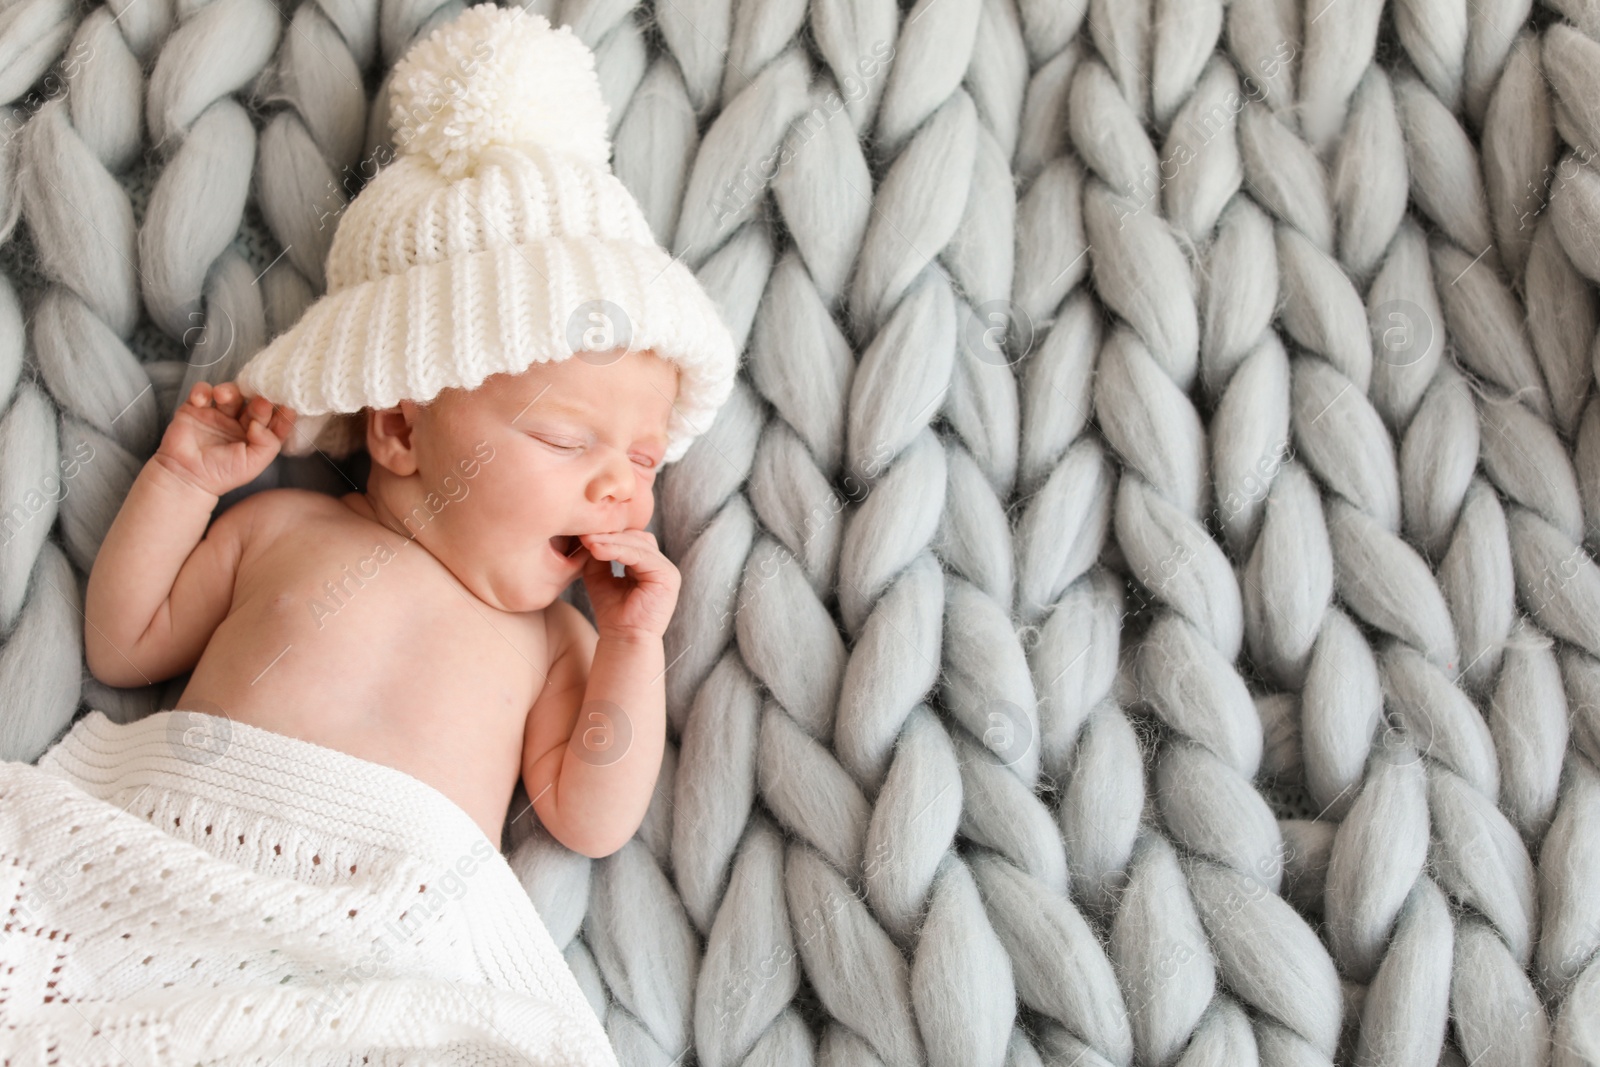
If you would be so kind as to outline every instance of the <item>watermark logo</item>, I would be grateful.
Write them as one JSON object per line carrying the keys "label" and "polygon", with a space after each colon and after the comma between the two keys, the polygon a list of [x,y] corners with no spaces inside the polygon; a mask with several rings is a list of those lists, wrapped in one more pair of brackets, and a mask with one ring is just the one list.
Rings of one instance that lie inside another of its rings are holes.
{"label": "watermark logo", "polygon": [[[184,331],[182,341],[190,353],[186,360],[189,366],[202,369],[215,365],[225,359],[233,350],[236,331],[234,322],[225,308],[218,307],[218,312],[226,322],[226,344],[219,346],[214,342],[212,324],[200,310],[189,312],[189,320],[194,324]],[[191,341],[191,334],[198,334],[198,340]]]}
{"label": "watermark logo", "polygon": [[986,704],[984,710],[985,727],[981,739],[985,747],[998,757],[1002,765],[1013,766],[1033,749],[1035,734],[1032,720],[1021,706],[1006,699],[994,699]]}
{"label": "watermark logo", "polygon": [[1275,479],[1285,462],[1294,457],[1294,451],[1286,438],[1277,444],[1271,452],[1258,458],[1255,464],[1236,482],[1235,486],[1220,497],[1217,507],[1212,509],[1213,516],[1224,524],[1231,522],[1246,509],[1266,497],[1270,492]]}
{"label": "watermark logo", "polygon": [[382,542],[374,543],[373,551],[356,562],[354,573],[348,563],[341,568],[341,576],[337,583],[332,580],[324,580],[323,587],[327,600],[314,596],[308,599],[309,610],[319,630],[325,627],[325,618],[338,614],[366,584],[378,576],[382,565],[396,558],[397,554]]}
{"label": "watermark logo", "polygon": [[1032,347],[1035,337],[1035,329],[1030,316],[1009,300],[997,299],[984,302],[971,310],[963,322],[962,336],[965,347],[974,358],[993,366],[1006,367],[1021,359]]}
{"label": "watermark logo", "polygon": [[580,743],[576,754],[581,761],[596,766],[607,766],[620,760],[630,748],[633,735],[631,720],[624,710],[616,704],[603,700],[588,700],[583,705],[574,731]]}
{"label": "watermark logo", "polygon": [[89,441],[80,441],[71,454],[58,460],[59,477],[54,474],[46,475],[37,487],[31,488],[24,493],[21,500],[5,505],[0,512],[0,545],[8,544],[43,511],[50,500],[60,501],[66,498],[70,490],[69,481],[77,476],[84,467],[95,458],[95,450]]}
{"label": "watermark logo", "polygon": [[1537,179],[1528,179],[1525,184],[1526,198],[1531,198],[1536,202],[1534,207],[1519,213],[1518,231],[1528,228],[1548,207],[1559,187],[1574,180],[1582,169],[1592,164],[1596,154],[1581,146],[1574,145],[1555,166],[1546,163]]}
{"label": "watermark logo", "polygon": [[80,77],[80,69],[95,57],[95,50],[91,41],[86,37],[76,44],[71,53],[62,57],[59,71],[51,69],[40,82],[43,94],[31,90],[19,101],[13,102],[11,106],[0,112],[0,145],[9,145],[26,125],[30,118],[48,103],[66,96],[73,81]]}
{"label": "watermark logo", "polygon": [[631,350],[633,334],[630,317],[616,304],[604,298],[583,302],[569,315],[566,326],[566,338],[569,349],[579,358],[592,365],[605,366],[614,363]]}
{"label": "watermark logo", "polygon": [[1401,367],[1413,365],[1426,356],[1432,348],[1435,334],[1432,318],[1418,305],[1408,300],[1396,299],[1383,302],[1372,310],[1372,326],[1378,359],[1392,366]]}
{"label": "watermark logo", "polygon": [[185,701],[187,708],[175,710],[168,717],[167,738],[169,746],[178,757],[193,764],[208,766],[222,758],[230,748],[233,732],[232,721],[220,706],[208,700],[191,698]]}

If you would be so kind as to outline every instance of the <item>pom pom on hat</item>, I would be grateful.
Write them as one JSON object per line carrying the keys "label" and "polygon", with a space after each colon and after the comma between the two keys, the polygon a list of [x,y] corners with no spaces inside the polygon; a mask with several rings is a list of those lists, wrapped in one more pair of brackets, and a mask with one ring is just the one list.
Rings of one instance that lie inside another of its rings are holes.
{"label": "pom pom on hat", "polygon": [[429,157],[443,177],[451,181],[472,173],[484,152],[494,145],[531,145],[571,153],[598,167],[609,167],[611,148],[606,130],[609,110],[602,96],[592,53],[566,25],[555,30],[544,16],[485,2],[467,9],[411,48],[395,65],[391,86],[391,121],[399,153]]}

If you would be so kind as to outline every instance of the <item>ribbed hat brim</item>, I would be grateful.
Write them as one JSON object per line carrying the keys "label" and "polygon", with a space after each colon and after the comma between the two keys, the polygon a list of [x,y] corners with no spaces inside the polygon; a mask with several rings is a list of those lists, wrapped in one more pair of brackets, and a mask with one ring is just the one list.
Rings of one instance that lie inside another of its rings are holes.
{"label": "ribbed hat brim", "polygon": [[551,237],[535,243],[501,246],[418,266],[325,295],[250,360],[236,376],[241,391],[290,407],[301,419],[300,431],[283,447],[287,455],[306,454],[331,438],[333,420],[316,417],[393,406],[403,399],[426,403],[446,388],[473,389],[495,373],[519,373],[536,361],[561,361],[582,350],[583,306],[602,300],[623,312],[615,337],[627,332],[627,348],[651,351],[681,367],[679,392],[669,424],[669,445],[662,462],[679,459],[731,394],[738,358],[733,339],[709,297],[687,268],[656,246],[587,237]]}

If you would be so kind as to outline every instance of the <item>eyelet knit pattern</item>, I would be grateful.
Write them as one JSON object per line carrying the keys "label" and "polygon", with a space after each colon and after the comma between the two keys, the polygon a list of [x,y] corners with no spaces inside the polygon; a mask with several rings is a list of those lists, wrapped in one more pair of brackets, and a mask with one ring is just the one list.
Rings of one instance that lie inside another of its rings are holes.
{"label": "eyelet knit pattern", "polygon": [[0,989],[0,1043],[14,1064],[242,1062],[249,1055],[285,1063],[408,1063],[425,1051],[431,1063],[615,1065],[610,1045],[523,887],[501,854],[465,812],[434,788],[403,772],[288,736],[201,713],[167,710],[121,725],[94,709],[37,762],[0,764],[0,958],[9,964]]}

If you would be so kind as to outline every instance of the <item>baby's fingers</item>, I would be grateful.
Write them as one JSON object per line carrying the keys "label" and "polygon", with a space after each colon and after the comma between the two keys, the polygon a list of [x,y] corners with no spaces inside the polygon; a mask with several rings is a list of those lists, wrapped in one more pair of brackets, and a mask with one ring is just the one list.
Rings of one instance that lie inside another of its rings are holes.
{"label": "baby's fingers", "polygon": [[233,382],[229,381],[216,385],[213,392],[217,407],[225,414],[232,418],[237,418],[246,406],[246,402],[240,389]]}
{"label": "baby's fingers", "polygon": [[282,438],[269,428],[269,423],[247,418],[244,422],[247,451],[253,455],[263,455],[268,460],[279,452],[282,445]]}
{"label": "baby's fingers", "polygon": [[279,405],[275,410],[268,426],[272,432],[280,441],[286,439],[293,428],[296,416],[293,410]]}
{"label": "baby's fingers", "polygon": [[655,548],[637,543],[625,533],[621,535],[586,535],[580,539],[595,558],[603,560],[616,560],[637,571],[647,574],[658,574],[669,568],[665,557]]}

